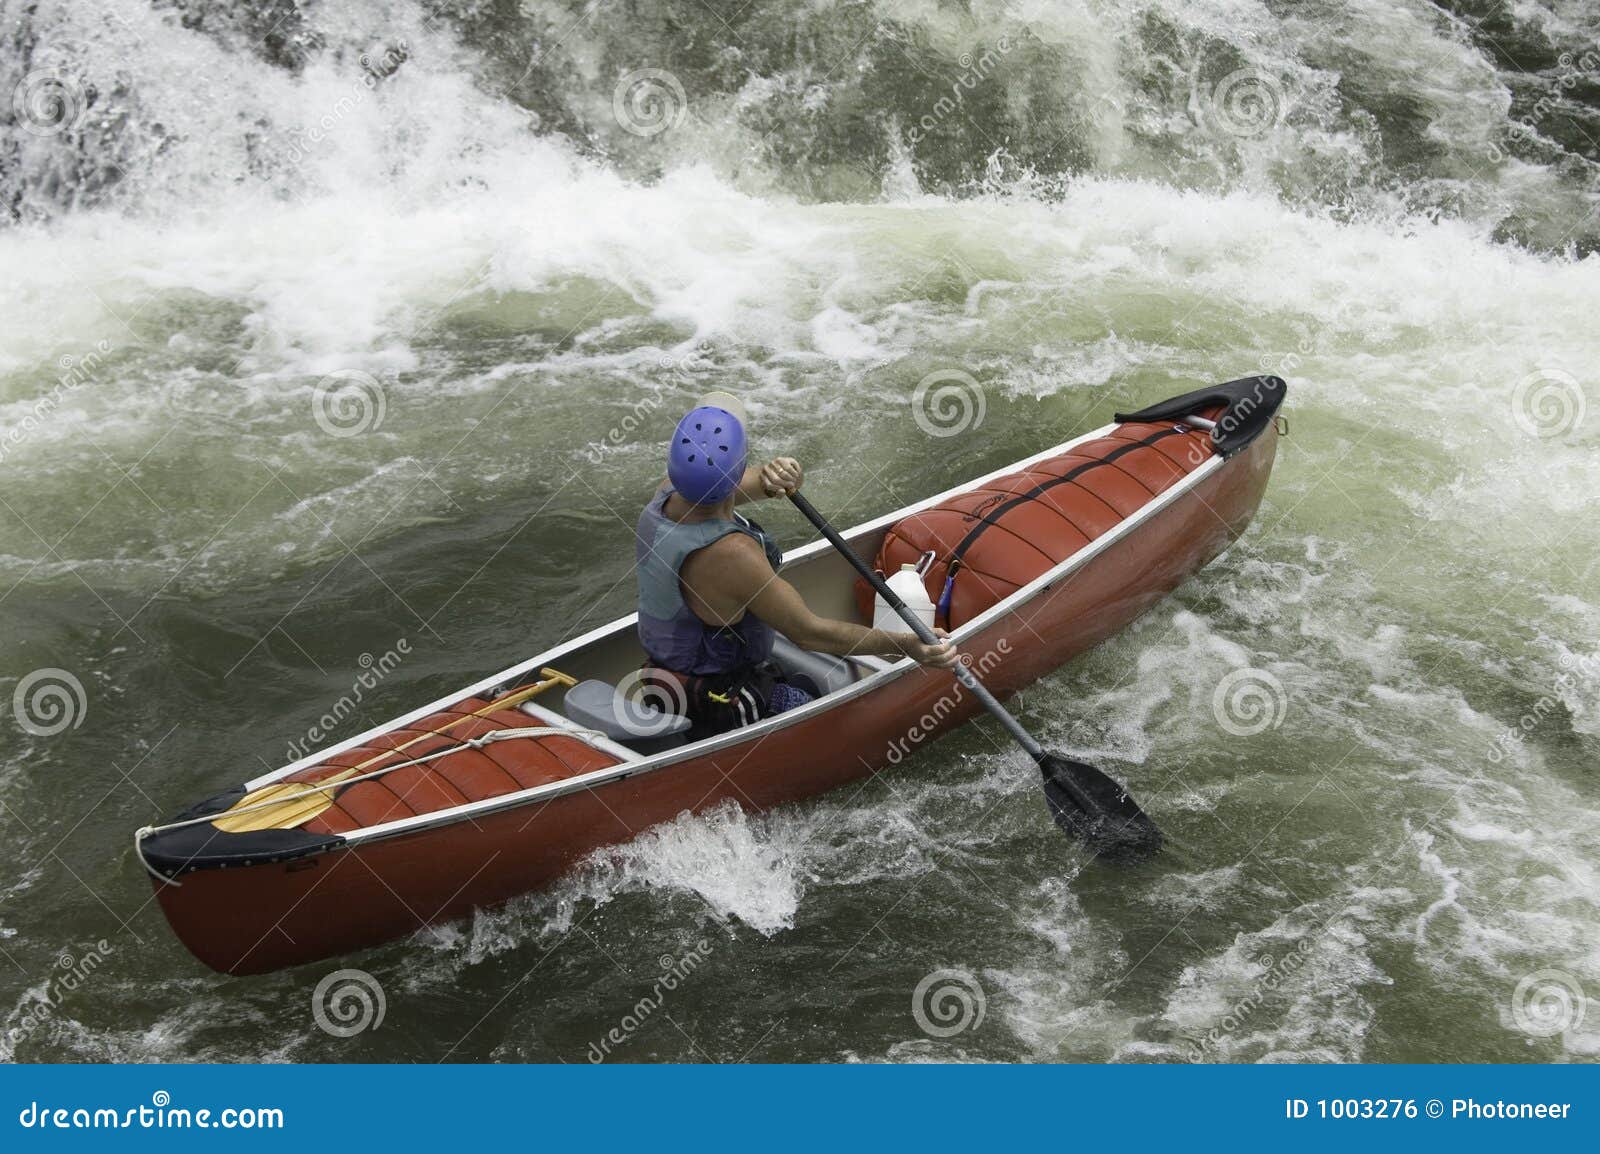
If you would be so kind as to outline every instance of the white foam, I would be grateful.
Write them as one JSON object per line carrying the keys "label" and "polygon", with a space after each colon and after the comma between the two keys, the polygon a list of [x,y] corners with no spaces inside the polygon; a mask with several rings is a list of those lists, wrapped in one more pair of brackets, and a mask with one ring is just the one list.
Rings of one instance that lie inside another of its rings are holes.
{"label": "white foam", "polygon": [[[887,204],[801,205],[734,180],[698,137],[651,184],[631,181],[531,126],[527,115],[470,79],[480,61],[411,4],[373,0],[318,10],[331,44],[297,73],[262,65],[142,3],[40,5],[104,88],[124,69],[141,117],[174,130],[161,154],[129,156],[139,193],[123,207],[0,232],[0,424],[19,426],[61,371],[57,359],[108,341],[108,363],[7,456],[8,502],[75,530],[52,557],[9,518],[0,529],[4,577],[141,593],[231,590],[323,556],[341,536],[395,533],[473,500],[522,499],[550,461],[574,458],[637,396],[686,394],[713,377],[747,390],[757,419],[800,440],[860,405],[904,432],[910,386],[926,367],[963,364],[999,394],[1107,411],[1123,390],[1273,369],[1291,378],[1291,431],[1258,525],[1201,581],[1030,698],[1053,742],[1162,787],[1160,811],[1197,821],[1246,814],[1288,775],[1325,775],[1365,830],[1346,867],[1391,866],[1397,878],[1348,883],[1364,913],[1317,934],[1302,911],[1260,914],[1228,948],[1207,948],[1150,1006],[1099,994],[1126,960],[1116,928],[1090,918],[1066,889],[1023,893],[1019,952],[985,970],[1001,1021],[1035,1054],[1143,1058],[1181,1055],[1180,1036],[1213,1029],[1259,978],[1259,953],[1312,941],[1311,963],[1222,1043],[1229,1055],[1260,1060],[1369,1057],[1376,942],[1499,1005],[1522,974],[1551,963],[1600,985],[1591,800],[1569,783],[1600,729],[1592,645],[1600,620],[1581,583],[1598,545],[1589,506],[1600,483],[1599,260],[1537,255],[1494,242],[1486,202],[1540,203],[1560,174],[1521,163],[1411,191],[1469,202],[1461,219],[1436,218],[1370,197],[1335,214],[1284,203],[1309,168],[1335,185],[1376,165],[1373,140],[1339,118],[1335,51],[1360,59],[1377,87],[1412,97],[1444,152],[1471,161],[1504,126],[1504,85],[1446,16],[1363,0],[1335,27],[1247,0],[1121,0],[1090,7],[1024,0],[1017,14],[1111,100],[1092,119],[1093,173],[1063,184],[1019,176],[997,152],[986,195],[955,203],[925,194],[902,153]],[[446,971],[548,940],[624,894],[649,894],[675,916],[777,939],[803,919],[806,894],[921,877],[1004,836],[976,821],[990,806],[1023,807],[1023,759],[988,757],[981,773],[942,750],[925,761],[935,775],[856,811],[848,797],[755,819],[726,808],[673,822],[592,860],[553,891],[439,932]],[[1128,59],[1129,34],[1149,19],[1175,28],[1175,53],[1220,40],[1283,86],[1286,125],[1245,141],[1201,123],[1206,92],[1172,115],[1142,100],[1142,85],[1197,82],[1199,59]],[[1130,908],[1178,914],[1285,900],[1247,863],[1211,859],[1153,883]],[[391,401],[386,425],[361,439],[328,439],[310,421],[310,393],[320,375],[351,368],[380,377]],[[1269,672],[1288,692],[1282,728],[1239,743],[1218,730],[1211,695],[1222,677],[1245,668]],[[103,1035],[63,1018],[61,1040],[91,1055],[180,1055],[220,1001],[204,992],[161,1026]],[[1517,383],[1552,368],[1568,374],[1589,404],[1584,424],[1545,438],[1517,426]],[[391,78],[342,109],[325,137],[291,161],[286,148],[362,81],[356,54],[402,35],[413,55]],[[1560,702],[1500,765],[1488,753],[1528,691]],[[159,520],[127,489],[73,527],[106,493],[107,459],[126,467],[149,456],[140,478],[168,513]],[[1317,860],[1348,831],[1288,825],[1278,854]],[[847,470],[863,431],[855,423],[806,443]],[[644,482],[658,474],[644,433],[606,462]],[[998,454],[1022,436],[991,413],[966,445]],[[1141,139],[1168,142],[1181,174],[1141,170]],[[1518,18],[1588,29],[1581,5],[1543,14],[1522,5]],[[249,134],[260,130],[267,174],[241,183]],[[734,102],[758,103],[783,83],[752,81]],[[714,353],[687,368],[662,368],[705,342]],[[917,15],[952,36],[942,9],[919,4]],[[454,340],[481,327],[500,344]]]}
{"label": "white foam", "polygon": [[421,931],[414,941],[445,951],[450,965],[474,965],[530,943],[538,945],[567,935],[596,909],[627,893],[694,896],[698,914],[722,923],[738,922],[767,937],[792,927],[804,889],[803,841],[792,823],[750,816],[730,801],[697,815],[687,813],[645,831],[627,843],[594,851],[548,892],[529,895],[493,909],[479,910],[466,922]]}
{"label": "white foam", "polygon": [[1174,1042],[1188,1058],[1207,1061],[1360,1061],[1375,1015],[1365,988],[1390,984],[1387,975],[1372,961],[1370,936],[1375,913],[1355,893],[1333,919],[1312,922],[1300,914],[1283,917],[1257,931],[1240,932],[1228,947],[1183,970],[1157,1021],[1182,1039]]}

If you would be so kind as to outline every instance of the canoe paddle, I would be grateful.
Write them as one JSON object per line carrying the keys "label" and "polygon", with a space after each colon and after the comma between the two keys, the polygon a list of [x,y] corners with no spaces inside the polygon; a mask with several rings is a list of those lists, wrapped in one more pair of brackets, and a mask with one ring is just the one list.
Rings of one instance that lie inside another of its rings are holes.
{"label": "canoe paddle", "polygon": [[[1160,831],[1120,784],[1096,767],[1045,750],[1009,711],[984,687],[966,663],[958,663],[953,674],[1005,728],[1041,769],[1046,803],[1054,820],[1068,835],[1082,839],[1097,857],[1125,863],[1153,855],[1163,843]],[[925,644],[938,644],[938,638],[870,566],[863,561],[828,521],[797,491],[787,495],[796,506]]]}

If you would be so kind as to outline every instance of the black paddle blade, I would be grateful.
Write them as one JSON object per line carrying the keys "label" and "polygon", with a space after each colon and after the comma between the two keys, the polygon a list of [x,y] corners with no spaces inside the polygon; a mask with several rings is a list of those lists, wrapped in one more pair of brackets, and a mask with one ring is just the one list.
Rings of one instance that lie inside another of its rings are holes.
{"label": "black paddle blade", "polygon": [[1093,766],[1049,752],[1040,763],[1047,805],[1055,822],[1071,836],[1081,839],[1098,858],[1125,864],[1144,860],[1159,851],[1163,840],[1160,831],[1120,784]]}

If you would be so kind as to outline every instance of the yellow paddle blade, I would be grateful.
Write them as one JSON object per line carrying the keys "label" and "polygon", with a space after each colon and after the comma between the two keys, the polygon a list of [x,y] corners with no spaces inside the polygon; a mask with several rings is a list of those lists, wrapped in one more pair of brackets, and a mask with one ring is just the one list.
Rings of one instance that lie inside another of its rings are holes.
{"label": "yellow paddle blade", "polygon": [[577,684],[576,679],[547,666],[539,671],[542,680],[517,690],[469,714],[455,719],[427,733],[421,734],[362,762],[318,781],[282,782],[269,785],[248,794],[212,823],[220,831],[235,833],[272,829],[292,829],[318,816],[333,804],[336,794],[332,786],[358,775],[369,766],[388,758],[432,736],[443,734],[465,721],[519,705],[558,684],[570,687]]}
{"label": "yellow paddle blade", "polygon": [[[313,793],[305,792],[319,785],[331,786],[356,774],[354,769],[342,771],[320,782],[286,782],[265,787],[246,796],[227,813],[213,821],[213,825],[224,832],[235,833],[271,828],[290,829],[304,823],[327,809],[336,798],[333,788],[318,789]],[[247,805],[264,807],[237,814],[231,812]]]}

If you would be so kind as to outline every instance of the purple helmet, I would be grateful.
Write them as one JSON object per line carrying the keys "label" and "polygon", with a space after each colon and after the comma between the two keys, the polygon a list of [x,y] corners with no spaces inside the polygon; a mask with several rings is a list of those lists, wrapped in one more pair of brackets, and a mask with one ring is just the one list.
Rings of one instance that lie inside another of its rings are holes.
{"label": "purple helmet", "polygon": [[677,425],[669,451],[668,475],[673,488],[685,499],[696,505],[716,504],[734,492],[743,477],[746,465],[747,443],[742,413],[736,414],[733,409],[742,408],[732,397],[726,397],[728,406],[704,403],[689,412]]}

